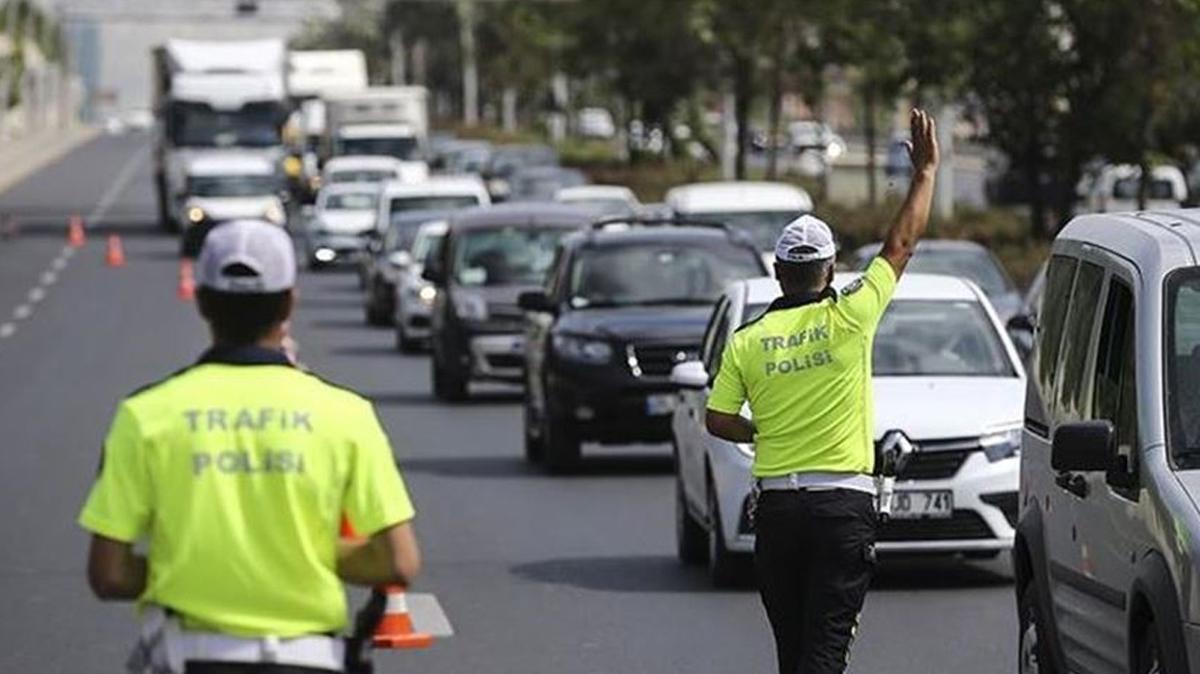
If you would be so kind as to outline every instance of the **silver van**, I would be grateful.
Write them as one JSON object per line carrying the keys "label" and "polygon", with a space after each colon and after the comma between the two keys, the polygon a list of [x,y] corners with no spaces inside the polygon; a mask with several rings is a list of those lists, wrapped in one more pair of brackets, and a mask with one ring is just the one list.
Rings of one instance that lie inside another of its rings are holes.
{"label": "silver van", "polygon": [[1021,462],[1019,518],[1013,552],[1020,623],[1020,672],[1119,672],[1180,674],[1200,670],[1200,500],[1200,210],[1171,211],[1088,215],[1075,218],[1059,235],[1052,248],[1029,372]]}

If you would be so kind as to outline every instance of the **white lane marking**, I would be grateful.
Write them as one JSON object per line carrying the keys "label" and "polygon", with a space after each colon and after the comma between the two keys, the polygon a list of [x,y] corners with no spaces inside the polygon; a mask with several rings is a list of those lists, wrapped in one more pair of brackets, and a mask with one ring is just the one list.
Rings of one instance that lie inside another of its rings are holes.
{"label": "white lane marking", "polygon": [[16,332],[16,326],[10,322],[0,324],[0,339],[9,337]]}
{"label": "white lane marking", "polygon": [[36,304],[42,301],[46,295],[46,291],[41,285],[30,290],[28,294],[28,300],[30,304]]}
{"label": "white lane marking", "polygon": [[94,208],[85,218],[86,226],[94,226],[108,211],[126,189],[143,161],[149,158],[148,149],[144,146],[137,149],[125,163],[111,185]]}
{"label": "white lane marking", "polygon": [[27,304],[21,304],[14,309],[13,314],[14,319],[19,320],[23,320],[29,317],[32,313],[32,307]]}
{"label": "white lane marking", "polygon": [[54,259],[51,264],[51,268],[55,271],[62,271],[66,267],[68,260],[66,257],[61,256]]}
{"label": "white lane marking", "polygon": [[54,284],[57,282],[58,278],[57,274],[53,271],[48,270],[42,273],[39,280],[41,286],[49,286]]}

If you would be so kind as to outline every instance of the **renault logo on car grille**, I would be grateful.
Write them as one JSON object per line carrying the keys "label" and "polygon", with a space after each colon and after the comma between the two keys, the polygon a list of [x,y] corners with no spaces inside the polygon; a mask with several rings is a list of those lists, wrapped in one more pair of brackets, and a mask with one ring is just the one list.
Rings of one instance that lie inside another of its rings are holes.
{"label": "renault logo on car grille", "polygon": [[897,430],[891,430],[884,434],[881,443],[881,448],[883,452],[895,450],[898,456],[906,456],[919,451],[917,446],[909,440],[903,431]]}

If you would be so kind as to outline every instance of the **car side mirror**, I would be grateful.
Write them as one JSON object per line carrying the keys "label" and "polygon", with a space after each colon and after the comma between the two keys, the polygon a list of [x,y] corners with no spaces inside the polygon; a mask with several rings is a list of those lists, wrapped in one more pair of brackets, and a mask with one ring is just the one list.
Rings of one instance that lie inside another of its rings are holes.
{"label": "car side mirror", "polygon": [[556,314],[554,304],[544,291],[528,291],[520,294],[517,301],[519,308],[527,312]]}
{"label": "car side mirror", "polygon": [[686,361],[673,366],[670,376],[671,383],[681,388],[694,389],[703,389],[708,386],[709,378],[704,364],[700,361]]}
{"label": "car side mirror", "polygon": [[1036,325],[1032,316],[1024,313],[1018,313],[1010,318],[1005,326],[1009,332],[1019,332],[1034,333]]}
{"label": "car side mirror", "polygon": [[409,267],[414,262],[410,252],[402,250],[398,250],[393,252],[388,256],[388,260],[391,265],[398,269],[403,269]]}
{"label": "car side mirror", "polygon": [[1116,437],[1114,425],[1108,420],[1093,420],[1064,424],[1058,427],[1054,433],[1051,451],[1051,465],[1057,472],[1087,472],[1108,471],[1113,467],[1116,454]]}

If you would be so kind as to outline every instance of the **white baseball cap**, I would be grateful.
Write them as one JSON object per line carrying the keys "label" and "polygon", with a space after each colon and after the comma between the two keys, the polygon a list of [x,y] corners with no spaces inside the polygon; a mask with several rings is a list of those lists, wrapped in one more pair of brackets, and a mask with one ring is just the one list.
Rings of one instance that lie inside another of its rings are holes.
{"label": "white baseball cap", "polygon": [[235,220],[215,226],[206,236],[195,268],[195,278],[198,286],[222,292],[251,294],[280,292],[294,287],[296,278],[296,265],[293,245],[289,236],[281,227],[259,220]]}
{"label": "white baseball cap", "polygon": [[804,263],[831,259],[835,257],[837,249],[831,229],[825,222],[814,216],[806,214],[798,217],[786,226],[777,241],[775,248],[775,255],[778,261],[794,263]]}

